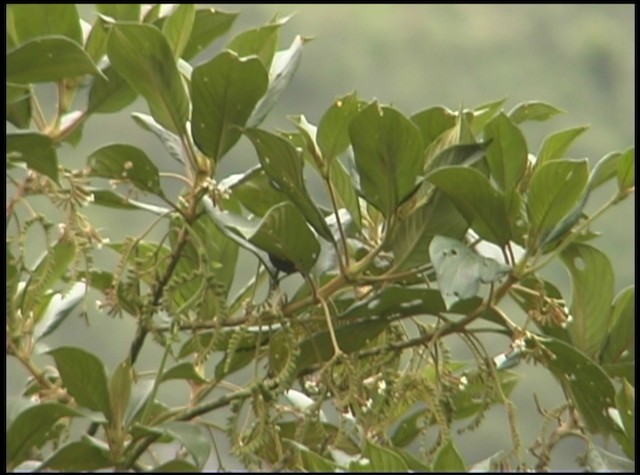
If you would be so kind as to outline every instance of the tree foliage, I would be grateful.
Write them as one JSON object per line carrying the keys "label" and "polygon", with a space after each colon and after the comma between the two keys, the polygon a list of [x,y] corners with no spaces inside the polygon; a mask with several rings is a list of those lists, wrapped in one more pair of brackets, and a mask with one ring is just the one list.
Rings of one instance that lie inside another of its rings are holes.
{"label": "tree foliage", "polygon": [[[31,377],[21,396],[9,401],[7,467],[61,470],[134,469],[198,471],[217,456],[220,437],[227,437],[233,455],[249,469],[405,471],[410,470],[527,469],[533,454],[535,468],[545,469],[559,440],[576,436],[585,442],[584,465],[592,469],[634,466],[634,287],[614,295],[614,271],[606,255],[592,243],[596,218],[634,191],[634,149],[611,153],[590,168],[588,161],[565,158],[583,126],[550,134],[533,156],[520,124],[550,119],[560,110],[539,100],[521,104],[505,113],[503,100],[455,111],[433,106],[409,116],[391,106],[347,94],[333,101],[315,126],[302,115],[293,117],[291,131],[273,132],[260,126],[292,80],[308,39],[300,35],[280,50],[279,33],[287,18],[238,34],[214,55],[197,63],[192,60],[230,29],[237,15],[183,4],[174,8],[100,5],[93,25],[86,25],[73,5],[13,5],[8,8],[7,97],[7,179],[11,186],[7,209],[7,354],[23,365]],[[47,338],[96,291],[102,312],[134,320],[136,327],[118,365],[108,369],[98,353],[75,346],[47,347]],[[105,144],[88,155],[84,168],[70,167],[59,157],[61,144],[79,144],[84,124],[98,114],[118,114],[140,96],[149,110],[131,114],[140,130],[152,133],[185,171],[179,176],[164,171],[162,161],[103,132]],[[542,429],[533,447],[522,447],[517,411],[509,397],[519,379],[518,364],[541,364],[567,397],[560,407],[540,409]],[[495,404],[506,409],[512,446],[483,460],[464,460],[456,446],[456,427],[472,431]],[[135,211],[148,212],[150,228],[161,230],[160,240],[141,234],[113,243],[92,222],[97,207],[110,208],[116,217]],[[255,148],[256,166],[240,175],[220,177],[218,167],[243,137]],[[567,268],[572,290],[567,298],[538,272],[553,261]],[[158,392],[167,381],[180,381],[189,391],[188,405],[169,407]],[[58,92],[55,116],[47,120],[38,101],[38,83],[55,83]],[[151,376],[136,367],[142,347],[155,344],[163,348],[163,357]],[[253,277],[235,290],[240,253],[247,251],[259,265]],[[584,210],[592,190],[615,181],[615,193],[591,214]],[[283,267],[301,274],[298,287],[286,294],[278,285]],[[104,245],[117,257],[114,270],[95,264],[95,250]],[[45,253],[33,266],[25,241],[42,235]],[[617,457],[598,446],[595,434],[614,439],[628,459]],[[486,348],[486,335],[502,335],[511,342],[498,356]],[[50,221],[37,198],[42,196],[64,213],[63,223]],[[324,197],[312,196],[307,188],[305,166],[323,183]],[[471,358],[455,359],[447,344],[454,336],[467,345]],[[171,442],[177,447],[173,457],[152,457],[156,445]],[[174,194],[166,181],[178,178],[185,187]],[[518,310],[506,313],[505,299],[516,301]],[[54,365],[43,368],[37,362],[42,353]],[[223,427],[213,421],[221,411],[228,417]],[[72,436],[71,426],[84,428],[83,436]]]}

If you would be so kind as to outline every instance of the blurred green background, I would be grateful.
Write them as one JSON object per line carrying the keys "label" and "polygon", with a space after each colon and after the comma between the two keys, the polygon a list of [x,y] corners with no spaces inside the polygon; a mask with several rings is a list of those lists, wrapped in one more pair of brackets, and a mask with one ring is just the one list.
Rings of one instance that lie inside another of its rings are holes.
{"label": "blurred green background", "polygon": [[[194,64],[210,58],[236,33],[268,22],[276,13],[281,17],[296,13],[282,31],[281,48],[287,47],[297,34],[316,38],[305,47],[302,64],[288,91],[264,124],[264,128],[293,129],[286,116],[303,113],[315,125],[335,98],[356,90],[361,99],[390,103],[408,115],[434,105],[443,105],[453,110],[507,97],[506,111],[523,101],[544,100],[567,112],[546,122],[523,124],[530,151],[535,154],[542,139],[549,133],[568,127],[589,124],[592,128],[579,138],[569,154],[574,158],[588,157],[592,164],[610,151],[623,150],[634,145],[635,63],[635,5],[270,5],[214,5],[220,10],[241,12],[230,33],[196,58]],[[84,129],[83,140],[76,149],[64,145],[59,154],[61,162],[70,167],[83,167],[89,152],[109,142],[124,142],[142,147],[164,170],[181,171],[152,135],[140,130],[129,116],[132,111],[149,112],[141,99],[121,113],[91,117]],[[134,327],[132,320],[112,319],[88,306],[90,328],[80,318],[71,318],[48,340],[51,347],[70,344],[83,346],[103,357],[111,370],[127,353]],[[616,291],[634,283],[634,198],[630,198],[596,221],[593,230],[605,233],[593,243],[609,254],[616,273]],[[520,365],[524,378],[513,394],[526,447],[535,440],[541,420],[533,404],[532,394],[535,390],[546,408],[558,403],[561,395],[543,368]],[[507,418],[502,409],[495,409],[477,431],[462,437],[459,447],[466,462],[472,463],[510,445]],[[120,215],[110,212],[95,217],[95,221],[113,241],[145,231],[152,220],[149,215],[133,213]],[[242,171],[258,163],[252,147],[243,138],[219,166],[217,179]],[[583,443],[568,441],[556,448],[552,465],[554,469],[576,469],[575,458],[583,449]],[[8,364],[8,395],[18,394],[27,374],[10,360]],[[551,266],[546,274],[570,298],[570,283],[562,266]],[[144,370],[156,367],[158,345],[147,344],[139,363]],[[592,196],[587,210],[594,210],[613,190],[609,187]],[[243,255],[240,280],[255,271],[255,260]],[[99,252],[96,263],[115,267],[116,256],[108,251]],[[46,108],[53,105],[53,87],[39,87]],[[80,8],[81,16],[92,24],[95,9],[89,4]],[[169,386],[165,397],[183,401],[186,394],[173,394]],[[508,341],[498,340],[495,353],[505,350]]]}

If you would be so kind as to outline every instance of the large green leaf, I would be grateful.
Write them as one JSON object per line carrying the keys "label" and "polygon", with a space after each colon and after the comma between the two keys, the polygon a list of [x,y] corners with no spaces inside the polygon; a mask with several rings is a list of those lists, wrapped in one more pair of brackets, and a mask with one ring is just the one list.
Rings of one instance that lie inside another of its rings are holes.
{"label": "large green leaf", "polygon": [[545,351],[541,361],[569,391],[570,396],[577,408],[589,431],[607,434],[615,429],[615,424],[608,414],[609,408],[615,408],[615,391],[613,385],[604,370],[592,360],[574,346],[561,341],[550,338],[538,338],[537,341],[551,354],[550,357]]}
{"label": "large green leaf", "polygon": [[442,236],[436,236],[432,239],[429,249],[429,254],[435,270],[441,294],[448,309],[459,300],[465,300],[473,297],[477,294],[480,283],[491,283],[505,276],[509,271],[509,267],[490,258],[480,256],[464,245],[460,241]]}
{"label": "large green leaf", "polygon": [[433,466],[434,472],[465,472],[466,468],[460,453],[451,440],[449,440],[438,452]]}
{"label": "large green leaf", "polygon": [[221,181],[219,185],[231,189],[234,197],[248,210],[257,216],[263,217],[269,209],[275,205],[287,200],[287,196],[273,187],[269,178],[262,167],[258,166],[253,168],[241,175],[233,175]]}
{"label": "large green leaf", "polygon": [[305,220],[295,206],[287,201],[273,207],[263,218],[254,234],[248,238],[251,242],[275,257],[293,262],[298,270],[308,275],[320,252],[319,243],[307,225]]}
{"label": "large green leaf", "polygon": [[108,385],[105,366],[99,358],[83,349],[75,347],[60,347],[48,352],[54,359],[62,381],[69,394],[75,399],[78,404],[94,411],[102,412],[109,419],[111,412]]}
{"label": "large green leaf", "polygon": [[509,112],[508,117],[513,123],[518,124],[527,121],[544,121],[555,116],[556,115],[562,113],[563,111],[548,103],[539,101],[530,101],[521,103],[516,106]]}
{"label": "large green leaf", "polygon": [[571,276],[572,284],[572,301],[569,309],[574,320],[567,326],[573,346],[591,357],[595,356],[601,349],[606,339],[610,316],[610,306],[613,299],[613,292],[614,278],[613,269],[607,256],[596,248],[586,244],[572,243],[562,252],[561,257]]}
{"label": "large green leaf", "polygon": [[188,42],[181,56],[186,60],[189,60],[195,56],[203,50],[217,38],[221,36],[229,30],[237,17],[238,13],[228,13],[213,8],[201,9],[196,11],[191,34]]}
{"label": "large green leaf", "polygon": [[350,176],[348,172],[340,160],[336,159],[329,162],[329,178],[335,191],[338,208],[345,208],[349,213],[356,227],[360,229],[361,223],[361,216],[360,207],[357,194]]}
{"label": "large green leaf", "polygon": [[[20,308],[23,315],[29,315],[33,312],[36,313],[36,308],[47,291],[56,285],[57,283],[68,270],[76,255],[76,244],[66,236],[63,235],[39,260],[21,292],[15,297],[16,308]],[[42,314],[34,315],[41,318]]]}
{"label": "large green leaf", "polygon": [[63,294],[57,292],[53,294],[47,305],[44,309],[42,315],[38,315],[36,320],[37,324],[34,330],[33,335],[36,340],[39,340],[50,334],[57,329],[62,322],[71,314],[82,301],[86,294],[86,284],[83,282],[76,282],[68,291]]}
{"label": "large green leaf", "polygon": [[382,107],[375,101],[353,117],[349,126],[349,133],[355,156],[355,161],[359,176],[362,196],[386,217],[391,216],[398,206],[415,188],[423,169],[423,153],[424,147],[422,137],[418,128],[398,111],[389,107]]}
{"label": "large green leaf", "polygon": [[471,111],[472,115],[469,119],[470,124],[469,124],[471,131],[475,134],[480,133],[485,127],[487,123],[493,119],[500,110],[506,99],[506,97],[501,99],[482,104],[476,107]]}
{"label": "large green leaf", "polygon": [[15,467],[28,458],[32,450],[39,448],[46,443],[52,428],[58,420],[64,417],[74,417],[81,416],[81,413],[65,405],[51,402],[45,402],[27,407],[19,413],[7,429],[7,458],[8,468]]}
{"label": "large green leaf", "polygon": [[48,82],[89,74],[102,74],[87,54],[77,43],[63,36],[56,36],[52,35],[30,40],[7,53],[7,80],[15,83]]}
{"label": "large green leaf", "polygon": [[254,29],[248,30],[238,35],[227,45],[226,49],[233,51],[239,56],[243,57],[250,56],[257,56],[267,70],[270,68],[277,48],[280,28],[288,21],[290,17],[285,17],[263,26]]}
{"label": "large green leaf", "polygon": [[145,433],[163,436],[167,436],[179,442],[190,454],[193,458],[197,466],[201,469],[208,459],[211,451],[211,445],[210,440],[201,426],[190,422],[172,421],[154,427],[138,426]]}
{"label": "large green leaf", "polygon": [[88,158],[88,164],[91,170],[91,175],[116,180],[128,180],[135,186],[141,190],[151,192],[160,195],[164,194],[160,187],[159,170],[142,150],[136,147],[125,144],[109,144],[93,152]]}
{"label": "large green leaf", "polygon": [[[446,166],[460,165],[467,167],[471,166],[484,156],[484,152],[489,142],[482,143],[455,144],[443,149],[435,155],[430,157],[424,169],[426,175],[439,168]],[[417,190],[407,199],[402,203],[398,209],[398,218],[401,222],[421,207],[430,202],[435,195],[437,189],[429,180],[422,180]],[[436,148],[431,148],[429,152],[433,152]]]}
{"label": "large green leaf", "polygon": [[[389,322],[383,318],[373,318],[371,319],[341,326],[335,330],[335,336],[341,350],[346,353],[350,353],[361,349],[370,342],[389,326]],[[310,337],[300,342],[300,354],[296,363],[297,372],[303,372],[311,366],[328,361],[334,356],[334,349],[329,331],[321,331],[315,333]]]}
{"label": "large green leaf", "polygon": [[345,310],[336,319],[340,321],[347,321],[374,318],[387,318],[393,316],[401,316],[405,317],[419,315],[436,315],[447,310],[440,293],[437,289],[427,289],[392,286],[384,289],[365,301],[356,303]]}
{"label": "large green leaf", "polygon": [[635,339],[635,288],[631,286],[622,290],[616,297],[611,312],[605,345],[600,355],[600,360],[605,363],[613,363],[618,361],[624,357],[626,351],[629,358],[634,351]]}
{"label": "large green leaf", "polygon": [[566,158],[565,153],[576,138],[588,129],[588,126],[581,126],[567,129],[551,134],[545,138],[538,152],[537,158],[536,167],[542,166],[551,160],[559,158]]}
{"label": "large green leaf", "polygon": [[524,136],[520,130],[504,113],[500,113],[485,126],[484,133],[485,140],[492,140],[487,149],[486,156],[492,176],[501,190],[508,191],[514,189],[522,177],[527,165],[527,145]]}
{"label": "large green leaf", "polygon": [[148,25],[124,23],[119,23],[112,26],[107,46],[107,53],[112,65],[137,93],[146,99],[152,115],[157,122],[167,129],[180,135],[184,134],[189,112],[189,99],[177,68],[171,48],[163,34],[155,27]]}
{"label": "large green leaf", "polygon": [[49,136],[36,132],[17,132],[6,135],[6,153],[7,161],[25,162],[27,166],[37,172],[47,176],[58,183],[58,164],[56,151],[53,142]]}
{"label": "large green leaf", "polygon": [[79,16],[76,6],[72,4],[13,4],[8,7],[8,32],[14,46],[43,36],[58,35],[66,37],[81,46],[83,42]]}
{"label": "large green leaf", "polygon": [[271,180],[298,208],[312,227],[323,237],[329,241],[333,240],[332,233],[323,216],[307,192],[304,180],[303,171],[304,162],[299,152],[285,139],[279,136],[260,129],[248,129],[244,132],[252,142],[257,152],[260,163]]}
{"label": "large green leaf", "polygon": [[631,148],[623,153],[621,156],[617,171],[617,179],[619,188],[621,192],[631,189],[635,186],[635,149]]}
{"label": "large green leaf", "polygon": [[107,447],[100,447],[88,438],[84,438],[77,441],[71,442],[59,448],[37,468],[41,471],[45,469],[62,472],[92,472],[109,467],[113,466],[111,455]]}
{"label": "large green leaf", "polygon": [[162,30],[173,52],[176,59],[181,57],[189,41],[195,19],[195,6],[192,4],[179,4],[172,13],[166,19],[162,26]]}
{"label": "large green leaf", "polygon": [[193,116],[191,128],[195,143],[206,154],[218,162],[227,151],[237,142],[241,135],[241,129],[246,123],[256,104],[266,91],[268,83],[267,73],[259,60],[254,57],[242,58],[230,51],[225,51],[206,63],[194,68],[192,78]]}
{"label": "large green leaf", "polygon": [[140,4],[96,4],[97,11],[115,20],[120,21],[139,22],[140,18],[141,8]]}
{"label": "large green leaf", "polygon": [[349,133],[349,125],[352,119],[362,108],[364,104],[358,100],[355,91],[336,100],[331,106],[323,115],[318,126],[317,141],[325,161],[329,161],[338,156],[346,150],[350,144]]}
{"label": "large green leaf", "polygon": [[[398,454],[396,450],[385,447],[375,444],[365,438],[365,446],[362,452],[363,459],[351,462],[348,468],[350,472],[385,473],[407,473],[409,469],[402,456]],[[363,463],[365,461],[368,463]]]}
{"label": "large green leaf", "polygon": [[456,124],[456,115],[452,112],[445,108],[440,106],[436,106],[417,113],[411,116],[411,121],[417,126],[421,133],[423,138],[423,146],[428,147],[432,142],[444,132],[453,128]]}
{"label": "large green leaf", "polygon": [[119,111],[133,102],[138,95],[112,66],[109,66],[103,70],[104,76],[95,76],[89,92],[89,102],[87,110],[88,113],[111,113]]}
{"label": "large green leaf", "polygon": [[389,242],[394,255],[394,268],[398,270],[407,269],[423,265],[429,262],[428,248],[432,237],[437,234],[461,239],[464,235],[468,228],[468,223],[447,196],[441,194],[431,202],[415,211],[397,225]]}
{"label": "large green leaf", "polygon": [[542,242],[549,232],[578,204],[587,183],[588,167],[587,159],[581,160],[553,160],[535,169],[529,188],[528,199],[528,214],[532,229],[530,235],[532,239],[537,238],[538,242]]}
{"label": "large green leaf", "polygon": [[275,56],[269,70],[269,84],[266,93],[257,104],[247,122],[248,127],[256,127],[260,125],[266,116],[276,104],[290,83],[301,61],[302,52],[303,46],[307,40],[300,36],[296,36],[291,45],[287,50],[278,51]]}
{"label": "large green leaf", "polygon": [[6,82],[6,120],[18,128],[24,129],[28,128],[31,120],[32,110],[32,89],[31,85],[14,84]]}
{"label": "large green leaf", "polygon": [[480,237],[501,246],[505,245],[510,237],[510,226],[507,200],[503,194],[491,186],[489,180],[476,170],[468,167],[442,167],[429,174],[427,179],[445,193],[454,203]]}

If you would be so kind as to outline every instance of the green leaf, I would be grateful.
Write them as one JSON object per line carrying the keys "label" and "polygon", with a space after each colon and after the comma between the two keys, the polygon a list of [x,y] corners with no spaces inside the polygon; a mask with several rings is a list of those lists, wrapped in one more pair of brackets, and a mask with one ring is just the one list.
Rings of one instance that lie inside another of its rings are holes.
{"label": "green leaf", "polygon": [[617,170],[617,175],[618,185],[621,192],[634,188],[635,182],[635,149],[631,148],[623,153],[620,157],[620,159]]}
{"label": "green leaf", "polygon": [[448,309],[459,300],[469,299],[477,294],[480,283],[491,283],[505,276],[510,271],[509,267],[490,258],[480,256],[472,251],[459,241],[442,236],[435,236],[432,240],[428,250],[434,267],[442,296]]}
{"label": "green leaf", "polygon": [[65,405],[49,402],[45,402],[25,408],[17,415],[7,430],[7,454],[8,468],[16,467],[30,456],[31,450],[40,448],[46,443],[52,428],[58,420],[64,417],[75,417],[83,414]]}
{"label": "green leaf", "polygon": [[[466,167],[470,167],[484,156],[484,152],[489,142],[485,143],[461,144],[452,145],[442,150],[430,159],[425,168],[425,175],[439,168],[450,165],[462,165]],[[435,195],[437,189],[429,180],[422,180],[417,190],[407,199],[401,204],[397,212],[398,218],[401,222],[421,207],[431,202]]]}
{"label": "green leaf", "polygon": [[265,69],[257,58],[241,58],[233,52],[225,51],[206,63],[194,68],[192,76],[193,116],[191,128],[194,140],[200,149],[217,163],[230,148],[237,142],[241,135],[241,128],[245,125],[255,106],[267,89],[268,79]]}
{"label": "green leaf", "polygon": [[604,363],[614,363],[622,359],[626,352],[633,352],[635,341],[635,288],[631,286],[624,289],[618,294],[614,300],[606,336],[606,341],[600,355],[600,360]]}
{"label": "green leaf", "polygon": [[237,199],[246,209],[257,216],[263,217],[269,209],[277,204],[287,200],[287,196],[273,187],[269,178],[263,169],[259,166],[251,169],[242,175],[233,175],[221,181],[220,185],[228,188],[232,190],[232,196]]}
{"label": "green leaf", "polygon": [[434,472],[465,472],[466,468],[463,460],[458,450],[450,439],[438,452],[433,467]]}
{"label": "green leaf", "polygon": [[307,192],[304,180],[303,171],[304,162],[299,153],[286,139],[261,129],[248,129],[244,132],[252,142],[257,152],[260,163],[272,182],[295,204],[312,227],[323,237],[329,241],[333,240],[332,233],[323,216]]}
{"label": "green leaf", "polygon": [[205,383],[207,380],[200,374],[198,372],[192,362],[185,362],[177,365],[164,372],[160,381],[163,382],[174,379],[190,380],[199,383]]}
{"label": "green leaf", "polygon": [[411,116],[411,120],[419,129],[423,138],[423,144],[425,148],[430,146],[438,137],[446,131],[452,129],[456,124],[456,115],[444,107],[436,106],[417,113]]}
{"label": "green leaf", "polygon": [[360,472],[362,471],[380,473],[398,473],[396,472],[406,473],[409,469],[403,458],[395,450],[380,446],[368,440],[365,440],[365,446],[362,454],[369,462],[365,465],[361,465],[359,461],[353,462],[348,466],[350,471]]}
{"label": "green leaf", "polygon": [[97,64],[101,61],[106,54],[107,43],[109,30],[108,29],[109,24],[103,17],[99,16],[95,21],[87,38],[85,46],[85,51],[93,61]]}
{"label": "green leaf", "polygon": [[539,101],[527,101],[519,104],[510,111],[508,115],[509,119],[515,124],[519,124],[526,121],[545,121],[563,112],[563,111],[548,103]]}
{"label": "green leaf", "polygon": [[337,204],[339,209],[344,208],[348,211],[353,220],[354,225],[359,229],[361,225],[361,216],[360,207],[357,194],[354,187],[353,183],[349,174],[340,160],[334,159],[329,164],[329,178],[335,191]]}
{"label": "green leaf", "polygon": [[37,264],[30,276],[25,286],[22,290],[16,297],[16,307],[21,309],[22,315],[28,315],[34,311],[43,296],[44,292],[52,288],[61,278],[67,271],[76,256],[76,244],[67,237],[63,235],[42,257]]}
{"label": "green leaf", "polygon": [[45,469],[64,472],[91,472],[113,466],[110,452],[105,448],[101,448],[96,444],[85,438],[74,442],[69,443],[61,447],[57,450],[38,467],[39,472]]}
{"label": "green leaf", "polygon": [[624,380],[620,389],[616,397],[616,404],[628,443],[625,451],[632,460],[635,460],[635,389],[628,381]]}
{"label": "green leaf", "polygon": [[344,311],[336,318],[340,321],[350,321],[374,317],[383,318],[394,316],[400,316],[404,317],[429,314],[436,315],[447,310],[439,291],[435,289],[427,289],[393,286],[383,289],[372,297],[362,302],[357,302]]}
{"label": "green leaf", "polygon": [[157,122],[170,131],[181,135],[185,133],[185,127],[189,112],[189,100],[170,47],[166,39],[158,29],[149,25],[119,23],[112,26],[107,46],[107,53],[112,65],[137,93],[146,99],[152,115]]}
{"label": "green leaf", "polygon": [[98,12],[115,20],[119,21],[140,22],[141,4],[95,4]]}
{"label": "green leaf", "polygon": [[305,469],[310,472],[322,472],[327,473],[336,472],[339,467],[332,461],[317,454],[304,445],[291,439],[282,439],[287,443],[296,448],[302,459],[302,462]]}
{"label": "green leaf", "polygon": [[551,357],[545,356],[542,362],[569,391],[570,396],[577,408],[589,432],[607,434],[615,428],[614,423],[608,414],[608,408],[615,408],[615,393],[613,385],[604,370],[583,353],[573,346],[561,341],[549,338],[536,338],[541,345],[553,355]]}
{"label": "green leaf", "polygon": [[25,162],[30,169],[47,176],[58,184],[58,167],[57,156],[53,141],[47,135],[35,132],[17,132],[7,134],[6,139],[6,153],[8,161]]}
{"label": "green leaf", "polygon": [[409,215],[409,217],[399,222],[394,231],[389,243],[394,255],[394,269],[399,270],[408,269],[423,265],[429,262],[428,248],[432,237],[437,234],[459,239],[463,237],[468,228],[468,223],[447,196],[439,193],[439,196]]}
{"label": "green leaf", "polygon": [[6,120],[18,128],[28,128],[31,120],[32,110],[32,89],[30,85],[26,85],[6,83]]}
{"label": "green leaf", "polygon": [[212,8],[200,9],[196,11],[191,33],[189,40],[182,54],[183,59],[188,60],[194,57],[208,46],[217,38],[223,35],[230,29],[238,14],[236,13],[227,13]]}
{"label": "green leaf", "polygon": [[93,204],[117,209],[128,210],[142,210],[151,212],[157,215],[165,215],[169,213],[170,209],[140,202],[129,197],[121,195],[110,190],[102,190],[90,187],[88,190],[93,194]]}
{"label": "green leaf", "polygon": [[86,285],[82,282],[76,282],[71,289],[64,294],[58,293],[54,293],[43,314],[38,316],[36,320],[37,324],[34,330],[33,335],[36,340],[39,340],[50,334],[57,329],[62,322],[71,314],[86,295]]}
{"label": "green leaf", "polygon": [[485,126],[484,133],[485,140],[491,140],[486,153],[486,157],[491,171],[491,175],[501,190],[508,191],[514,189],[522,178],[527,165],[527,145],[524,136],[520,130],[504,113],[500,113]]}
{"label": "green leaf", "polygon": [[620,162],[621,152],[611,152],[598,161],[590,173],[588,183],[589,191],[591,191],[609,180],[616,177],[618,166]]}
{"label": "green leaf", "polygon": [[415,439],[423,430],[421,422],[425,415],[429,412],[427,408],[422,408],[414,411],[406,417],[402,418],[397,425],[391,436],[391,441],[394,447],[405,447],[414,441]]}
{"label": "green leaf", "polygon": [[128,180],[135,186],[141,190],[150,192],[159,195],[163,194],[160,184],[158,169],[143,151],[136,147],[125,144],[109,144],[93,152],[88,159],[88,164],[91,169],[91,175],[116,180]]}
{"label": "green leaf", "polygon": [[195,19],[195,6],[192,4],[179,4],[163,23],[162,30],[174,54],[174,58],[176,59],[181,57],[189,41]]}
{"label": "green leaf", "polygon": [[65,37],[79,45],[83,44],[82,32],[78,12],[76,6],[72,4],[13,4],[9,6],[11,20],[9,29],[9,33],[12,37],[15,45],[21,44],[33,39],[50,35],[57,35]]}
{"label": "green leaf", "polygon": [[505,98],[483,104],[474,108],[472,118],[469,119],[471,131],[475,134],[480,133],[485,127],[488,122],[491,121],[500,110],[506,100],[506,96]]}
{"label": "green leaf", "polygon": [[597,249],[586,244],[572,243],[562,253],[560,257],[570,273],[572,282],[572,299],[570,310],[573,320],[568,326],[568,331],[573,345],[579,350],[592,357],[600,351],[606,339],[610,316],[610,305],[613,298],[613,292],[614,276],[612,267],[606,255]]}
{"label": "green leaf", "polygon": [[581,126],[563,130],[552,134],[545,138],[538,152],[536,166],[539,167],[547,163],[548,161],[559,158],[565,158],[565,153],[576,138],[588,129],[588,126]]}
{"label": "green leaf", "polygon": [[54,359],[64,385],[70,395],[75,399],[78,404],[94,411],[102,412],[109,419],[111,412],[107,379],[105,367],[101,360],[94,355],[80,348],[74,347],[60,347],[48,352]]}
{"label": "green leaf", "polygon": [[323,115],[318,125],[317,138],[318,145],[326,162],[330,162],[346,150],[350,146],[349,132],[348,134],[350,121],[363,107],[363,103],[357,99],[356,93],[354,92],[336,100],[331,106]]}
{"label": "green leaf", "polygon": [[449,197],[479,236],[500,246],[504,246],[510,238],[510,228],[507,201],[504,195],[492,187],[488,179],[475,169],[459,167],[441,167],[428,175],[427,180],[435,185]]}
{"label": "green leaf", "polygon": [[89,92],[89,100],[87,113],[110,113],[117,112],[129,105],[136,99],[137,94],[112,66],[109,66],[103,70],[104,76],[95,76]]}
{"label": "green leaf", "polygon": [[[361,349],[376,337],[389,326],[389,322],[384,319],[375,318],[341,326],[335,329],[335,335],[341,350],[347,354]],[[307,368],[330,360],[334,355],[334,349],[332,343],[331,337],[328,331],[321,331],[315,333],[310,337],[301,341],[299,346],[301,351],[296,364],[298,374],[304,372]]]}
{"label": "green leaf", "polygon": [[225,236],[235,242],[240,246],[254,254],[262,263],[272,276],[276,276],[277,271],[271,262],[267,253],[249,241],[247,236],[251,235],[256,231],[258,224],[255,220],[250,220],[240,215],[221,210],[215,206],[209,197],[205,197],[202,202],[207,213],[219,230],[223,232]]}
{"label": "green leaf", "polygon": [[7,55],[7,81],[18,83],[29,83],[50,82],[87,74],[96,75],[101,73],[86,52],[75,42],[63,36],[46,36],[31,40],[10,51]]}
{"label": "green leaf", "polygon": [[289,17],[285,17],[270,24],[246,31],[236,36],[225,48],[232,51],[241,57],[257,56],[267,70],[270,68],[277,48],[280,28],[288,21]]}
{"label": "green leaf", "polygon": [[581,160],[553,160],[541,166],[536,167],[529,187],[528,198],[528,214],[532,229],[530,235],[532,239],[537,238],[538,242],[543,242],[547,235],[578,203],[583,194],[587,181],[587,173],[588,164],[587,159]]}
{"label": "green leaf", "polygon": [[111,426],[120,430],[128,407],[131,394],[132,380],[133,380],[132,369],[128,358],[117,366],[110,380],[109,387],[109,396],[111,411]]}
{"label": "green leaf", "polygon": [[273,207],[262,219],[255,233],[249,237],[249,241],[261,249],[278,258],[290,261],[295,264],[296,269],[308,275],[318,257],[320,250],[319,243],[307,225],[303,217],[294,205],[287,201]]}
{"label": "green leaf", "polygon": [[139,126],[148,131],[153,133],[162,143],[170,156],[180,163],[184,164],[187,162],[182,143],[177,135],[167,130],[154,120],[152,116],[140,113],[132,113],[132,117]]}
{"label": "green leaf", "polygon": [[361,190],[364,198],[378,209],[385,217],[389,217],[409,194],[414,191],[423,166],[423,154],[424,146],[419,129],[399,112],[393,108],[380,106],[375,101],[354,116],[349,127],[349,133],[354,151],[356,165],[360,179]]}
{"label": "green leaf", "polygon": [[276,54],[269,70],[269,84],[266,93],[257,104],[247,122],[247,127],[256,127],[260,125],[268,114],[276,104],[290,83],[301,61],[302,52],[303,46],[307,40],[300,36],[296,36],[291,45],[287,50],[279,51]]}
{"label": "green leaf", "polygon": [[169,436],[179,442],[188,451],[195,461],[197,466],[201,469],[207,461],[209,457],[211,449],[211,444],[203,428],[191,422],[184,422],[175,421],[152,427],[140,427],[154,434]]}

